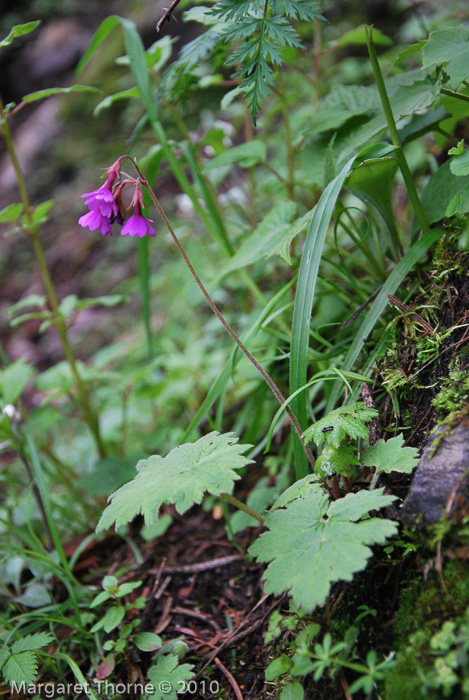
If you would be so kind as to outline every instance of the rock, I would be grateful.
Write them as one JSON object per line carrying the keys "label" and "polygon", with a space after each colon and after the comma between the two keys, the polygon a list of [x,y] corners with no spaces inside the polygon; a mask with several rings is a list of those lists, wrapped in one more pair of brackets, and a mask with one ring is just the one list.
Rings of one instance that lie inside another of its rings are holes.
{"label": "rock", "polygon": [[[412,485],[401,509],[401,518],[406,526],[418,524],[426,525],[438,522],[445,514],[449,517],[457,519],[469,515],[468,487],[469,483],[469,416],[467,412],[463,419],[454,426],[440,425],[433,432],[419,462]],[[462,513],[456,512],[462,509]]]}

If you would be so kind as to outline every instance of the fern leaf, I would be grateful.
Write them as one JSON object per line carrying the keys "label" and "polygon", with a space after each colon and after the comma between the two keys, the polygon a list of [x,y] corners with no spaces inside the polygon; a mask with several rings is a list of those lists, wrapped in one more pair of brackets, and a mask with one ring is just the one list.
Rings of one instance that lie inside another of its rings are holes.
{"label": "fern leaf", "polygon": [[139,462],[137,466],[138,475],[110,496],[111,502],[105,510],[97,526],[97,531],[107,529],[114,523],[119,527],[128,524],[138,512],[143,514],[146,524],[154,524],[157,520],[160,506],[164,503],[173,503],[180,514],[185,513],[193,504],[201,502],[205,492],[215,495],[232,491],[234,482],[240,478],[235,471],[253,462],[243,455],[252,445],[237,445],[238,439],[233,433],[220,434],[213,432],[194,443],[182,445],[171,451],[165,458],[155,455]]}
{"label": "fern leaf", "polygon": [[5,682],[10,685],[14,683],[18,686],[24,683],[27,685],[33,683],[37,673],[37,659],[34,651],[24,651],[10,656],[4,665],[2,671]]}
{"label": "fern leaf", "polygon": [[44,646],[49,645],[54,641],[54,637],[48,633],[42,632],[28,635],[14,642],[11,647],[11,653],[14,654],[25,651],[32,650],[36,650]]}

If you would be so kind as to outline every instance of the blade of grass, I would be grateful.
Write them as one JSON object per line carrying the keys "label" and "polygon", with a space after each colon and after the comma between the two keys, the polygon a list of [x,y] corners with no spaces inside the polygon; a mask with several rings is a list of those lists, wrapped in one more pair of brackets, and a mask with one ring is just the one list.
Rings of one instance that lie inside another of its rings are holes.
{"label": "blade of grass", "polygon": [[[351,370],[357,359],[365,342],[388,304],[388,294],[394,294],[406,276],[422,256],[443,233],[441,229],[432,229],[414,244],[394,268],[375,299],[355,336],[341,367],[343,372]],[[335,407],[339,398],[340,388],[338,382],[334,387],[328,400],[326,412],[331,412]]]}
{"label": "blade of grass", "polygon": [[[307,356],[309,341],[309,329],[316,283],[325,239],[334,207],[345,180],[355,160],[355,156],[348,161],[334,180],[331,181],[324,191],[316,207],[306,239],[301,261],[293,315],[290,366],[290,394],[296,395],[291,406],[293,412],[297,417],[302,429],[306,430],[307,414],[307,396],[303,393],[295,394],[307,381]],[[299,439],[293,434],[295,465],[297,479],[301,479],[309,473],[308,463]]]}

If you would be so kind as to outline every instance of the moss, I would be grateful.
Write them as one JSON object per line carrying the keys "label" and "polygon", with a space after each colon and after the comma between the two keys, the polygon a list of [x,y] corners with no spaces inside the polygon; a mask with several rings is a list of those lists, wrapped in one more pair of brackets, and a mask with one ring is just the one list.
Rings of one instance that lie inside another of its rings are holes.
{"label": "moss", "polygon": [[[467,564],[463,559],[447,562],[443,571],[443,576],[449,595],[444,590],[440,579],[435,570],[431,572],[427,581],[411,581],[402,595],[394,627],[397,651],[395,667],[386,674],[384,699],[389,700],[411,700],[448,698],[455,700],[462,697],[469,680],[469,662],[467,653],[469,629],[469,581]],[[467,528],[463,528],[458,537],[458,545],[467,538]]]}
{"label": "moss", "polygon": [[458,371],[454,366],[450,371],[448,376],[443,382],[440,390],[431,403],[438,411],[441,417],[445,417],[452,413],[461,410],[466,403],[469,392],[469,370]]}

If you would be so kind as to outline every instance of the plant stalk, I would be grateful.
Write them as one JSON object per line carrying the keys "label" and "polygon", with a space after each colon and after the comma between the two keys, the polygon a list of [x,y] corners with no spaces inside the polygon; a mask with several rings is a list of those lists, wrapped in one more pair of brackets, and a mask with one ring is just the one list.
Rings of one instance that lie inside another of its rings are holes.
{"label": "plant stalk", "polygon": [[86,420],[94,438],[100,459],[105,457],[106,452],[101,438],[98,419],[92,408],[86,388],[79,373],[73,351],[68,340],[66,325],[59,309],[59,305],[38,232],[38,225],[33,222],[33,211],[27,191],[25,182],[17,156],[7,118],[4,113],[3,103],[0,98],[0,117],[3,133],[9,154],[16,176],[21,199],[23,203],[27,225],[22,224],[22,230],[32,241],[37,261],[39,265],[50,307],[55,318],[54,322],[63,348],[66,359],[70,367],[75,380],[78,394]]}
{"label": "plant stalk", "polygon": [[259,513],[248,506],[233,496],[226,493],[221,493],[220,495],[223,500],[228,503],[236,507],[259,522],[264,524],[264,519]]}
{"label": "plant stalk", "polygon": [[[233,340],[261,375],[271,390],[278,402],[283,405],[286,401],[278,386],[245,346],[235,332],[228,323],[215,304],[198,276],[158,200],[156,196],[135,160],[129,156],[122,156],[131,160],[137,172],[142,184],[147,190],[153,202],[164,222],[177,247],[197,284],[212,311],[224,327]],[[296,417],[288,405],[285,410],[288,414],[292,423],[294,429],[301,443],[309,462],[311,468],[314,468],[315,460],[311,451],[302,438],[302,429]]]}
{"label": "plant stalk", "polygon": [[367,26],[366,31],[368,50],[373,71],[391,138],[393,144],[396,148],[395,154],[405,183],[410,201],[421,228],[424,234],[430,230],[426,215],[417,192],[405,155],[402,148],[391,105],[374,45],[371,27]]}

